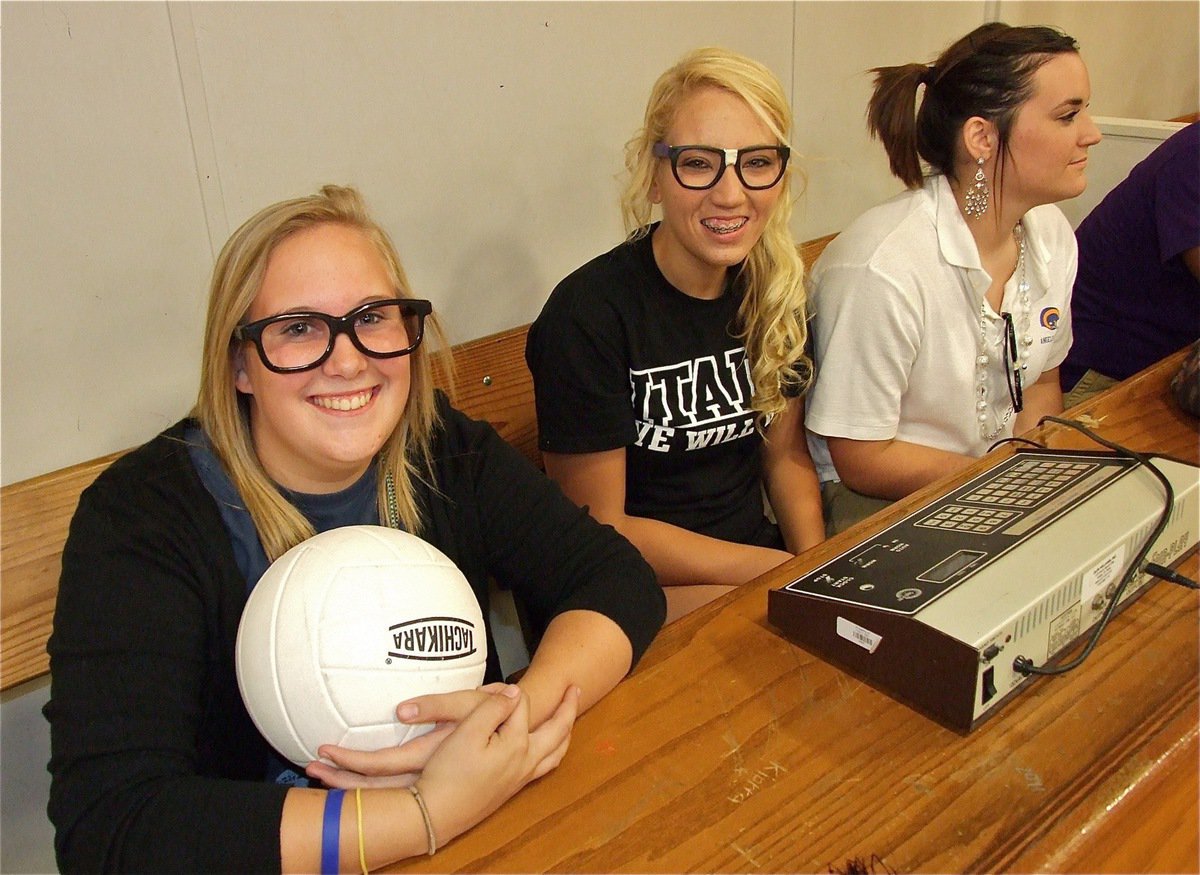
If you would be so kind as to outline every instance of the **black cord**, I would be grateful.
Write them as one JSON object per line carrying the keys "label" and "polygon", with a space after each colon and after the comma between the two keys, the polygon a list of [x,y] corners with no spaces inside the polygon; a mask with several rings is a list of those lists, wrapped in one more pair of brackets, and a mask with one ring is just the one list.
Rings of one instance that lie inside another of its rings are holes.
{"label": "black cord", "polygon": [[1035,666],[1029,658],[1019,654],[1012,664],[1013,670],[1023,675],[1056,675],[1063,674],[1076,668],[1089,656],[1112,617],[1128,584],[1139,569],[1145,567],[1146,556],[1168,523],[1171,511],[1174,505],[1174,492],[1170,482],[1150,461],[1149,457],[1103,438],[1077,421],[1046,415],[1038,423],[1052,422],[1066,426],[1080,432],[1099,444],[1147,468],[1159,481],[1165,492],[1164,507],[1154,528],[1124,572],[1119,583],[1081,653],[1071,662],[1055,667]]}
{"label": "black cord", "polygon": [[1151,562],[1147,562],[1142,569],[1147,573],[1169,582],[1193,589],[1200,589],[1200,584],[1170,568]]}
{"label": "black cord", "polygon": [[987,452],[989,452],[1007,443],[1018,443],[1030,446],[1039,449],[1047,449],[1045,445],[1036,441],[1022,437],[1014,436],[1000,439],[989,446]]}

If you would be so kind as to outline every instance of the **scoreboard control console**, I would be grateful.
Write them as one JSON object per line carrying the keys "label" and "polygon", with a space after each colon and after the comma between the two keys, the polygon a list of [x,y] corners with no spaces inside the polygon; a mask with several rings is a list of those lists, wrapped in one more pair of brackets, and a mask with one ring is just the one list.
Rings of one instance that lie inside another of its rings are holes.
{"label": "scoreboard control console", "polygon": [[[1012,668],[1017,655],[1042,665],[1063,653],[1093,628],[1113,596],[1120,578],[1156,524],[1166,497],[1158,480],[1130,458],[1099,452],[1022,450],[968,482],[768,595],[768,619],[792,640],[956,729],[968,732],[1031,679]],[[1157,457],[1151,463],[1169,479],[1175,494],[1169,521],[1147,558],[1167,566],[1196,545],[1200,516],[1200,468]],[[1154,579],[1139,571],[1121,595],[1122,606],[1137,597]]]}

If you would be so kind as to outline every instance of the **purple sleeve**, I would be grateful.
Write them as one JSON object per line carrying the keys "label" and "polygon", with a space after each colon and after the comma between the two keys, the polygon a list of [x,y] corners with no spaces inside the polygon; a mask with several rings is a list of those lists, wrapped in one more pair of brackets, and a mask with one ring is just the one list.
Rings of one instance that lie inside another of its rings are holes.
{"label": "purple sleeve", "polygon": [[1161,167],[1155,179],[1155,219],[1158,233],[1160,262],[1164,263],[1200,243],[1200,137],[1193,135],[1183,137],[1180,147]]}

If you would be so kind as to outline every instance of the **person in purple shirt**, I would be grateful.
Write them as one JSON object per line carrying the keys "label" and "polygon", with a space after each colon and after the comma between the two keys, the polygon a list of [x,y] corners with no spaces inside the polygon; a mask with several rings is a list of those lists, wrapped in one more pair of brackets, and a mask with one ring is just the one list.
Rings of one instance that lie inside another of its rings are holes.
{"label": "person in purple shirt", "polygon": [[1076,229],[1080,260],[1072,301],[1074,343],[1059,372],[1068,408],[1117,381],[1122,380],[1200,338],[1200,123],[1191,123],[1162,143],[1098,204]]}

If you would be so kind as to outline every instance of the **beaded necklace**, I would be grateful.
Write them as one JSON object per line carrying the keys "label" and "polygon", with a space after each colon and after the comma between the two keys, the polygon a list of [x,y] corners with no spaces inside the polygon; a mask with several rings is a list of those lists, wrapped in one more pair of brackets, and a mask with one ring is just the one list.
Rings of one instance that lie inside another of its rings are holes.
{"label": "beaded necklace", "polygon": [[[993,344],[987,340],[987,330],[992,321],[987,314],[988,307],[986,298],[981,301],[979,315],[979,332],[976,363],[976,413],[981,437],[988,441],[995,439],[1004,430],[1014,413],[1013,404],[1009,404],[1003,414],[997,416],[997,426],[993,429],[987,428],[992,412],[988,389],[989,381],[989,367],[992,360]],[[1033,340],[1029,333],[1031,312],[1030,288],[1026,275],[1026,246],[1023,226],[1019,223],[1014,229],[1014,236],[1018,245],[1018,254],[1016,270],[1018,278],[1016,305],[1012,313],[1015,317],[1018,336],[1017,350],[1012,365],[1014,369],[1013,379],[1023,386],[1023,373],[1027,368],[1027,359]],[[1004,347],[1006,340],[1002,331],[997,344],[1001,368],[1006,367]]]}

